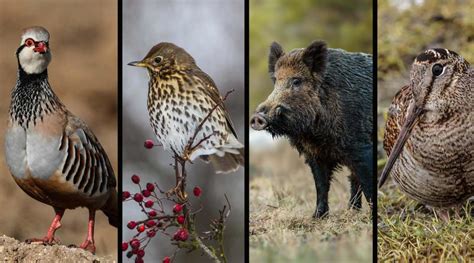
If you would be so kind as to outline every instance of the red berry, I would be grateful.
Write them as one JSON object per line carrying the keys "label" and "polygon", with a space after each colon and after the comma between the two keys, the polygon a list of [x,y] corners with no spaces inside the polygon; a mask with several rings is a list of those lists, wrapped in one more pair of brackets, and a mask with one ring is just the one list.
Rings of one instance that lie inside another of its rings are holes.
{"label": "red berry", "polygon": [[146,189],[151,192],[153,192],[155,188],[155,186],[151,183],[147,183],[146,185]]}
{"label": "red berry", "polygon": [[173,209],[173,212],[176,213],[180,213],[182,211],[183,207],[181,204],[176,204]]}
{"label": "red berry", "polygon": [[148,139],[149,140],[145,140],[144,145],[145,148],[150,149],[154,147],[154,143],[153,141]]}
{"label": "red berry", "polygon": [[177,222],[180,224],[184,224],[185,221],[185,217],[182,215],[181,215],[177,217]]}
{"label": "red berry", "polygon": [[142,202],[143,200],[143,195],[139,193],[136,193],[134,196],[134,200],[137,202]]}
{"label": "red berry", "polygon": [[130,242],[131,247],[135,249],[139,248],[140,246],[140,241],[137,239],[132,239]]}
{"label": "red berry", "polygon": [[142,193],[144,197],[149,197],[151,195],[150,191],[149,191],[145,189],[141,191],[143,192]]}
{"label": "red berry", "polygon": [[169,257],[167,255],[165,258],[164,256],[162,263],[170,263],[171,261]]}
{"label": "red berry", "polygon": [[135,263],[144,263],[144,262],[143,258],[137,255],[137,257],[135,259]]}
{"label": "red berry", "polygon": [[122,245],[122,251],[126,251],[127,250],[129,245],[128,244],[127,242],[123,242]]}
{"label": "red berry", "polygon": [[131,252],[134,254],[137,254],[139,249],[140,248],[133,248]]}
{"label": "red berry", "polygon": [[186,241],[188,239],[189,235],[187,230],[186,229],[182,229],[180,233],[179,234],[179,239],[182,241]]}
{"label": "red berry", "polygon": [[147,200],[145,203],[145,207],[150,208],[154,205],[154,202],[151,200]]}
{"label": "red berry", "polygon": [[125,191],[122,193],[122,197],[123,201],[129,198],[130,198],[131,194],[129,193],[131,192]]}
{"label": "red berry", "polygon": [[143,249],[140,249],[139,251],[138,249],[137,256],[142,258],[143,256],[144,258],[145,252]]}
{"label": "red berry", "polygon": [[152,220],[148,220],[145,224],[146,224],[146,226],[150,228],[156,225],[156,221]]}
{"label": "red berry", "polygon": [[149,211],[148,214],[149,217],[153,217],[157,216],[157,212],[155,211]]}
{"label": "red berry", "polygon": [[151,230],[147,231],[147,236],[151,238],[155,236],[156,235],[156,231],[154,230]]}
{"label": "red berry", "polygon": [[137,227],[137,231],[141,233],[145,231],[145,225],[143,224]]}
{"label": "red berry", "polygon": [[196,186],[195,188],[194,186],[193,193],[196,197],[199,197],[201,195],[202,191],[202,189],[200,187]]}
{"label": "red berry", "polygon": [[131,178],[132,182],[136,184],[139,184],[140,180],[140,177],[137,175],[133,175]]}
{"label": "red berry", "polygon": [[127,225],[128,228],[130,229],[134,229],[137,225],[138,224],[134,221],[129,221]]}

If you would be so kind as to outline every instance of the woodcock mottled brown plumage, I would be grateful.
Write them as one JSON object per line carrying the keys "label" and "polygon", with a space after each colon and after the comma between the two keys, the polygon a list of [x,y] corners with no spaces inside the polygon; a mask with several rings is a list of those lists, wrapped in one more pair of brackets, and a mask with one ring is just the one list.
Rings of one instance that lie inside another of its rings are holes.
{"label": "woodcock mottled brown plumage", "polygon": [[73,209],[77,207],[85,207],[89,209],[89,221],[87,238],[80,247],[95,253],[94,236],[95,210],[102,210],[108,217],[110,224],[117,227],[118,221],[116,181],[108,157],[97,139],[89,128],[80,119],[69,112],[52,90],[48,81],[47,67],[51,59],[51,52],[49,46],[49,34],[47,30],[41,27],[34,27],[24,30],[22,35],[20,45],[16,53],[18,61],[18,76],[16,85],[12,93],[9,124],[5,140],[5,150],[7,163],[15,181],[27,194],[39,201],[52,206],[57,213],[45,238],[31,240],[51,244],[55,242],[54,233],[61,226],[60,221],[66,209]]}
{"label": "woodcock mottled brown plumage", "polygon": [[[148,71],[150,77],[147,103],[151,125],[159,141],[164,148],[185,159],[193,160],[198,157],[212,163],[217,173],[225,173],[237,170],[244,162],[243,154],[244,146],[238,141],[229,115],[225,108],[223,101],[213,80],[197,66],[194,59],[183,49],[171,43],[162,42],[156,45],[150,50],[143,60],[129,63],[132,66],[145,67]],[[188,147],[201,123],[201,128],[195,137],[192,147]],[[216,105],[217,107],[206,121],[202,122]],[[188,152],[189,148],[194,150]]]}
{"label": "woodcock mottled brown plumage", "polygon": [[412,66],[409,85],[404,87],[396,94],[389,109],[384,138],[384,148],[389,156],[387,163],[382,173],[378,186],[382,186],[389,174],[393,176],[403,192],[417,201],[435,208],[447,208],[460,205],[474,194],[474,102],[473,71],[468,62],[454,52],[446,49],[430,49],[417,56]]}

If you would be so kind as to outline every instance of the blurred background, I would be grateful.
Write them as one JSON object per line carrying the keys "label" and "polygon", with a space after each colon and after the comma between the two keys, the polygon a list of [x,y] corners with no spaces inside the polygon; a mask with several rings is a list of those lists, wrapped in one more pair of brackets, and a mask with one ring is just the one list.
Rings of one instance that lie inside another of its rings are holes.
{"label": "blurred background", "polygon": [[[378,171],[380,175],[387,157],[383,149],[382,144],[387,112],[393,98],[402,86],[409,84],[409,72],[413,61],[417,55],[430,48],[447,48],[459,54],[472,64],[474,60],[474,0],[455,0],[451,1],[435,0],[430,1],[422,0],[378,0],[378,75],[377,84],[378,161]],[[472,260],[472,238],[466,237],[465,233],[472,230],[472,220],[467,217],[449,223],[449,228],[444,224],[438,221],[431,210],[401,193],[393,180],[389,179],[382,189],[378,193],[378,256],[380,261],[467,261]],[[411,245],[405,246],[409,238]],[[433,232],[425,230],[431,228]]]}
{"label": "blurred background", "polygon": [[[315,221],[311,217],[315,208],[315,194],[314,181],[310,170],[295,149],[291,148],[285,138],[274,139],[267,133],[250,130],[250,258],[252,262],[313,262],[317,260],[329,262],[370,262],[372,253],[372,225],[366,204],[362,212],[356,213],[346,210],[349,197],[348,171],[344,170],[336,175],[331,186],[329,197],[330,214],[328,219]],[[259,103],[263,102],[274,88],[268,74],[268,55],[271,42],[276,41],[281,44],[285,51],[306,47],[314,40],[325,40],[330,48],[340,48],[354,52],[372,53],[373,48],[372,17],[372,1],[368,0],[353,1],[337,0],[302,0],[298,1],[284,0],[250,0],[250,99],[249,111],[251,115]]]}
{"label": "blurred background", "polygon": [[[137,191],[137,187],[129,181],[132,174],[140,175],[143,181],[157,182],[164,190],[174,186],[175,182],[171,154],[158,147],[148,150],[143,147],[144,139],[157,140],[150,125],[146,104],[148,88],[148,75],[145,69],[127,66],[128,62],[142,59],[154,45],[160,42],[171,42],[183,48],[195,58],[197,65],[213,78],[222,96],[231,89],[235,90],[225,102],[235,126],[240,142],[244,141],[244,1],[240,0],[219,1],[215,0],[192,1],[186,0],[164,1],[137,1],[125,0],[123,4],[123,157],[123,189],[133,192]],[[230,262],[244,262],[244,173],[242,168],[233,174],[215,175],[212,167],[198,160],[192,165],[188,165],[188,190],[197,185],[204,189],[201,198],[205,208],[197,217],[197,226],[200,231],[208,230],[210,220],[218,217],[218,212],[225,204],[224,194],[228,195],[232,208],[225,232],[225,249]],[[172,256],[175,247],[171,245],[170,238],[159,235],[146,249],[145,261],[160,262],[164,256]],[[124,224],[131,220],[143,219],[143,215],[135,202],[126,202],[123,207],[124,215],[123,220]],[[209,262],[209,258],[199,252],[187,253],[180,251],[177,255],[176,262]],[[122,231],[124,240],[129,240],[134,233],[126,228]]]}
{"label": "blurred background", "polygon": [[[117,5],[115,0],[97,1],[92,0],[42,1],[28,1],[22,0],[14,1],[0,0],[0,50],[0,123],[5,127],[7,123],[10,100],[10,93],[15,84],[17,73],[17,61],[15,53],[19,45],[22,29],[36,25],[46,27],[51,34],[50,45],[53,58],[48,70],[50,85],[68,109],[85,121],[99,139],[107,153],[115,171],[117,171],[117,12]],[[5,128],[1,128],[0,133],[0,204],[2,211],[0,219],[0,235],[7,235],[23,241],[28,238],[44,236],[54,216],[54,209],[31,198],[18,187],[11,176],[6,165],[4,155],[4,138]],[[63,227],[56,233],[64,245],[74,244],[79,245],[85,239],[87,232],[88,213],[86,209],[67,210],[62,221]],[[117,229],[110,226],[105,216],[98,211],[95,238],[98,255],[117,256]]]}

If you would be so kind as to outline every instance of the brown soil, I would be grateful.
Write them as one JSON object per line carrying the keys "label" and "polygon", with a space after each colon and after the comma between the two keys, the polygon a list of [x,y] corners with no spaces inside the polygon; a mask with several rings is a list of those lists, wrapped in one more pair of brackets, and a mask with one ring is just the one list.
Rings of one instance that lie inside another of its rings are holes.
{"label": "brown soil", "polygon": [[78,262],[92,262],[96,263],[103,262],[115,262],[112,257],[99,257],[92,254],[91,253],[79,248],[72,248],[62,245],[57,245],[47,246],[37,243],[28,244],[6,236],[0,236],[0,261],[3,262]]}

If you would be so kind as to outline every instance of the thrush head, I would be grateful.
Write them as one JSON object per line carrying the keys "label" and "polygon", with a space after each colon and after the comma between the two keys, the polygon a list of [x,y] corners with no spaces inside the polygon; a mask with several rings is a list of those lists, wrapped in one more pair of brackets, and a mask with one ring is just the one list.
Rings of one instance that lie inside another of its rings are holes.
{"label": "thrush head", "polygon": [[34,26],[36,27],[31,27],[24,30],[21,36],[21,40],[20,45],[16,53],[18,60],[19,66],[28,74],[38,74],[44,72],[47,68],[51,60],[51,52],[49,46],[49,40],[50,36],[48,31],[44,27]]}
{"label": "thrush head", "polygon": [[183,70],[191,68],[196,67],[196,63],[192,56],[183,49],[179,47],[174,44],[166,42],[162,42],[154,46],[142,60],[128,63],[128,65],[132,66],[143,67],[149,71],[150,75],[154,75],[163,76],[167,74],[170,74],[178,70]]}

